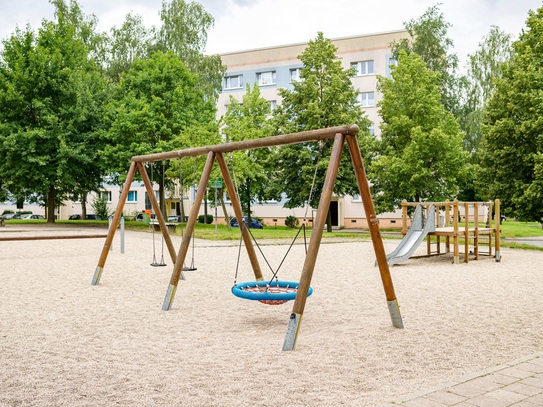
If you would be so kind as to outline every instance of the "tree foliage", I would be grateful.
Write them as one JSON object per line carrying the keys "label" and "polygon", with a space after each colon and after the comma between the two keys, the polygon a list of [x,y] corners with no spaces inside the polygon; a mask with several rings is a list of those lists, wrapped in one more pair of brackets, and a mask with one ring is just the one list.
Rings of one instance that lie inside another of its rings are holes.
{"label": "tree foliage", "polygon": [[491,26],[489,33],[485,36],[479,44],[478,50],[473,54],[469,54],[469,61],[467,77],[467,92],[465,114],[461,119],[461,126],[466,134],[464,144],[465,149],[472,154],[472,161],[477,162],[477,153],[482,136],[480,128],[482,121],[482,114],[484,106],[491,96],[493,92],[495,79],[501,77],[501,68],[502,64],[510,59],[512,54],[511,41],[511,35],[503,32],[496,26]]}
{"label": "tree foliage", "polygon": [[456,115],[459,108],[461,91],[463,85],[456,76],[456,70],[458,66],[458,58],[456,54],[450,52],[454,45],[453,40],[447,36],[451,24],[447,21],[440,9],[441,3],[429,8],[420,18],[409,20],[404,25],[411,38],[392,43],[392,51],[397,61],[401,50],[408,54],[415,53],[420,56],[430,70],[440,73],[440,90],[442,101],[446,109]]}
{"label": "tree foliage", "polygon": [[[251,203],[278,197],[272,186],[273,176],[273,164],[274,150],[268,148],[234,152],[233,157],[234,168],[242,206],[246,215],[251,217]],[[223,126],[222,131],[225,141],[233,142],[272,136],[272,130],[271,123],[267,120],[270,113],[270,107],[267,101],[261,95],[259,87],[255,85],[252,90],[248,83],[241,104],[234,97],[230,96],[230,103],[227,111],[223,118]]]}
{"label": "tree foliage", "polygon": [[[199,89],[196,75],[190,73],[180,59],[171,52],[166,53],[156,52],[149,60],[136,60],[130,69],[122,78],[113,95],[113,100],[109,106],[108,121],[109,130],[103,135],[108,143],[104,150],[110,170],[118,175],[127,173],[131,156],[172,150],[178,147],[178,135],[197,125],[203,125],[214,120],[215,107],[212,100],[205,100],[203,91]],[[162,178],[163,172],[159,164],[151,167],[153,172],[153,179],[159,182],[161,202],[163,204],[165,183]],[[164,172],[169,168],[167,163]]]}
{"label": "tree foliage", "polygon": [[[320,32],[314,40],[309,41],[308,45],[299,58],[303,65],[300,76],[300,81],[293,82],[293,90],[279,89],[283,104],[277,108],[274,114],[274,122],[279,133],[290,133],[348,124],[358,124],[361,129],[358,138],[364,156],[368,151],[373,139],[367,130],[370,124],[369,120],[365,117],[357,100],[358,91],[354,87],[350,79],[355,74],[352,69],[344,70],[341,61],[336,55],[337,47]],[[291,208],[305,206],[309,198],[315,167],[319,153],[319,143],[305,143],[281,147],[278,151],[276,163],[277,188],[285,193],[287,199],[285,207]],[[351,161],[348,153],[343,153],[334,189],[335,194],[347,194],[354,195],[359,193]],[[331,141],[324,146],[318,169],[314,192],[310,204],[313,208],[318,206],[331,151]]]}
{"label": "tree foliage", "polygon": [[522,33],[518,41],[514,43],[514,57],[502,66],[502,77],[495,80],[495,89],[485,109],[483,127],[483,146],[481,154],[481,188],[487,198],[497,198],[501,200],[504,213],[525,219],[543,222],[543,97],[541,91],[543,86],[543,7],[534,12],[530,11],[526,24],[527,28]]}
{"label": "tree foliage", "polygon": [[89,55],[89,49],[79,35],[78,28],[57,9],[57,23],[44,20],[36,35],[29,26],[24,31],[17,28],[13,35],[3,42],[0,63],[0,169],[7,189],[18,198],[35,193],[48,203],[48,221],[53,222],[54,205],[79,188],[94,190],[99,185],[103,169],[97,159],[98,139],[95,135],[100,126],[104,101],[107,89],[98,68]]}
{"label": "tree foliage", "polygon": [[403,199],[410,201],[433,200],[439,201],[453,197],[458,193],[458,184],[465,171],[466,154],[462,148],[462,134],[453,115],[444,109],[439,91],[440,74],[427,68],[421,57],[415,53],[407,54],[401,50],[398,64],[391,74],[393,79],[378,77],[380,90],[383,94],[383,99],[378,103],[383,121],[381,125],[381,139],[378,145],[378,155],[371,163],[369,177],[373,183],[374,201],[378,213],[389,211],[399,208]]}

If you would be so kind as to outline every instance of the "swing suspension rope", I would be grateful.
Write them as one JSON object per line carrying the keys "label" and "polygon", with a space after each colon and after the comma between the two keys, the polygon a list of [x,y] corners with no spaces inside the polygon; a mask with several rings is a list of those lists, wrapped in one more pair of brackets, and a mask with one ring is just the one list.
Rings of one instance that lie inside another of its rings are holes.
{"label": "swing suspension rope", "polygon": [[[166,264],[164,260],[164,238],[162,234],[162,252],[160,264],[156,259],[155,238],[154,223],[152,227],[153,243],[153,261],[150,265],[154,267],[159,267],[166,266]],[[151,190],[154,182],[154,163],[151,163]],[[164,179],[164,163],[163,161],[162,168],[162,175]],[[153,211],[151,214],[151,219],[152,217]]]}
{"label": "swing suspension rope", "polygon": [[[233,294],[239,297],[251,300],[255,300],[270,305],[279,305],[296,298],[298,283],[292,282],[279,281],[277,275],[285,260],[302,230],[303,230],[305,252],[307,256],[307,244],[306,229],[307,215],[310,203],[312,199],[320,160],[325,142],[319,141],[319,151],[316,164],[311,187],[305,210],[303,222],[276,270],[274,271],[253,234],[250,228],[246,226],[244,220],[238,221],[241,233],[234,281],[234,285],[232,289]],[[260,281],[244,283],[237,283],[237,279],[241,254],[241,247],[243,239],[243,228],[246,228],[269,268],[272,273],[272,278],[268,281]],[[229,155],[237,195],[239,196],[239,191],[231,151]],[[311,286],[308,292],[308,297],[312,292]]]}
{"label": "swing suspension rope", "polygon": [[[194,264],[194,250],[195,246],[194,237],[194,230],[193,228],[192,239],[192,249],[191,264],[189,268],[184,264],[181,271],[193,271],[197,270]],[[179,194],[180,208],[183,208],[182,193],[183,195],[183,185],[182,168],[181,163],[182,165],[182,158],[179,159],[180,179],[180,190]],[[196,157],[194,157],[194,167],[193,180],[195,179],[196,173]],[[184,234],[183,224],[185,220],[183,219],[181,220],[182,230],[182,234]],[[184,218],[184,210],[181,210],[182,215]]]}

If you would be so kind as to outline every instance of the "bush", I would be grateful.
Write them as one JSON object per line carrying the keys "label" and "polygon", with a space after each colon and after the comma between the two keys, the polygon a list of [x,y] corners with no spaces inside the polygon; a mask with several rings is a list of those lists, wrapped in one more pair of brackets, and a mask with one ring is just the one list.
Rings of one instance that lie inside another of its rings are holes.
{"label": "bush", "polygon": [[[205,222],[207,224],[212,224],[213,222],[213,215],[209,214],[207,216],[207,222]],[[198,220],[199,223],[204,223],[204,216],[205,215],[199,215]]]}
{"label": "bush", "polygon": [[107,200],[104,198],[98,198],[93,201],[91,205],[93,209],[95,214],[101,217],[102,219],[106,220],[110,217],[109,216],[113,215],[114,211],[110,210],[107,204]]}
{"label": "bush", "polygon": [[290,215],[285,218],[285,224],[287,227],[294,228],[298,226],[299,222],[299,220],[294,216]]}
{"label": "bush", "polygon": [[3,215],[8,214],[12,214],[15,212],[11,210],[4,210],[2,214]]}

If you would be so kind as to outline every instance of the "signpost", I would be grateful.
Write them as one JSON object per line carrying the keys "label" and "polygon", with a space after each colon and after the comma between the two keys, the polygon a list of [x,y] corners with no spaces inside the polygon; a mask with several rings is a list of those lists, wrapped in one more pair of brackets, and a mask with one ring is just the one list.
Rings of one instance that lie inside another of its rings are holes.
{"label": "signpost", "polygon": [[218,232],[217,227],[218,229],[217,208],[217,190],[222,188],[223,184],[223,180],[222,178],[218,178],[212,181],[211,182],[211,186],[215,191],[214,201],[215,211],[215,234],[219,233]]}

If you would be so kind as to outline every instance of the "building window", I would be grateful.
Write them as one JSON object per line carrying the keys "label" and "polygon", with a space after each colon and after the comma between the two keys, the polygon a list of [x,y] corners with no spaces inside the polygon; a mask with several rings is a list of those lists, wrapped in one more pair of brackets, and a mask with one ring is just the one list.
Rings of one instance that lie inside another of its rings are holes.
{"label": "building window", "polygon": [[353,197],[352,195],[352,198],[351,202],[362,202],[361,196],[359,195],[354,195]]}
{"label": "building window", "polygon": [[374,92],[363,92],[358,95],[357,99],[361,106],[365,107],[374,106],[375,104]]}
{"label": "building window", "polygon": [[370,61],[364,61],[351,63],[351,68],[355,68],[356,76],[374,75],[374,61],[372,60]]}
{"label": "building window", "polygon": [[229,76],[225,78],[225,89],[237,89],[242,88],[243,84],[243,76],[241,75],[237,75],[235,76]]}
{"label": "building window", "polygon": [[111,202],[111,191],[100,191],[99,194],[99,198],[105,200],[107,202]]}
{"label": "building window", "polygon": [[277,107],[277,103],[276,100],[272,100],[267,102],[270,109],[270,113],[274,113],[273,112],[276,108]]}
{"label": "building window", "polygon": [[128,193],[127,202],[137,202],[137,191],[129,191]]}
{"label": "building window", "polygon": [[265,72],[257,73],[257,82],[259,86],[261,86],[274,85],[276,80],[276,72],[274,71],[267,71],[269,72]]}
{"label": "building window", "polygon": [[290,69],[290,80],[291,82],[296,81],[301,81],[301,68]]}
{"label": "building window", "polygon": [[368,128],[370,135],[374,135],[375,133],[375,125],[376,124],[372,123],[371,124]]}

